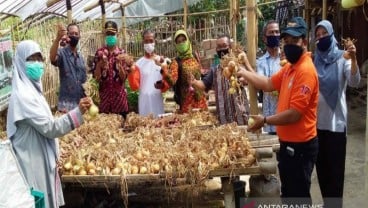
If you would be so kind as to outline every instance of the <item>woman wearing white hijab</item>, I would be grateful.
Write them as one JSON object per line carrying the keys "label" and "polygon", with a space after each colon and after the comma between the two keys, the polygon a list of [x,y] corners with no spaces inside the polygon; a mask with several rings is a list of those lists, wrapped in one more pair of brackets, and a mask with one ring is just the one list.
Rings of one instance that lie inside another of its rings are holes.
{"label": "woman wearing white hijab", "polygon": [[7,135],[11,142],[21,168],[29,186],[36,190],[43,192],[45,196],[45,201],[46,207],[51,208],[58,207],[64,205],[64,201],[60,181],[58,174],[56,161],[58,157],[58,142],[57,137],[61,136],[80,126],[83,122],[82,114],[91,106],[92,102],[90,98],[82,98],[78,107],[66,114],[58,118],[54,118],[46,100],[42,93],[42,88],[41,79],[44,68],[43,59],[39,45],[35,41],[27,40],[19,43],[17,47],[13,61],[15,66],[13,74],[12,87],[12,91],[9,103],[7,119]]}
{"label": "woman wearing white hijab", "polygon": [[[361,78],[357,64],[356,55],[356,49],[354,45],[350,46],[346,52],[338,49],[332,25],[329,21],[323,20],[317,24],[315,29],[316,47],[314,63],[318,73],[320,94],[319,98],[317,116],[317,134],[319,142],[319,151],[316,164],[316,170],[321,191],[324,201],[324,207],[338,208],[342,206],[346,150],[346,145],[347,139],[346,135],[347,127],[347,106],[345,93],[347,85],[354,87],[358,86]],[[347,53],[350,59],[345,59],[343,53]]]}

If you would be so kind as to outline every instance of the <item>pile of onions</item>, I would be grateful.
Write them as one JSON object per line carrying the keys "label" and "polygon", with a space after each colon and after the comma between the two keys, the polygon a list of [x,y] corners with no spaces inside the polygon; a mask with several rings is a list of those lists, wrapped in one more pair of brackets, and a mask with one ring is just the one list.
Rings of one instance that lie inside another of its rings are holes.
{"label": "pile of onions", "polygon": [[[194,114],[174,115],[180,118],[181,125],[174,128],[161,127],[157,128],[151,125],[138,126],[131,132],[124,131],[121,127],[121,116],[112,114],[97,114],[98,119],[89,120],[79,128],[60,139],[61,157],[59,165],[64,175],[114,175],[137,174],[162,174],[173,177],[185,177],[197,182],[206,179],[209,171],[219,168],[227,168],[248,167],[253,165],[255,161],[255,150],[250,145],[245,131],[237,128],[236,124],[217,126],[213,125],[203,129],[197,127],[205,120],[210,118],[208,112],[197,112]],[[140,120],[150,120],[146,117],[141,117]],[[201,120],[201,116],[206,119]]]}

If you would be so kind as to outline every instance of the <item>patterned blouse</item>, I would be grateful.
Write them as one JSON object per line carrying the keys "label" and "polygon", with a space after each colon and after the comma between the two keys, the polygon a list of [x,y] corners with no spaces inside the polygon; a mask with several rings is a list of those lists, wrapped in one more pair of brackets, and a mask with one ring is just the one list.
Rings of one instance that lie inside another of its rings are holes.
{"label": "patterned blouse", "polygon": [[[125,51],[117,47],[111,54],[109,51],[107,58],[108,58],[109,66],[107,69],[102,69],[101,74],[101,78],[99,81],[99,90],[100,100],[99,109],[101,113],[115,113],[119,114],[128,112],[127,91],[126,93],[125,85],[126,75],[122,80],[119,75],[119,71],[117,67],[117,55],[126,53]],[[93,73],[96,68],[96,65],[99,60],[98,53],[100,51],[108,51],[108,49],[105,45],[105,47],[99,48],[96,52],[92,69]],[[124,62],[122,66],[126,68],[126,64]]]}
{"label": "patterned blouse", "polygon": [[165,91],[171,87],[176,84],[180,87],[181,97],[182,102],[180,105],[180,109],[181,113],[185,113],[190,111],[191,109],[198,108],[203,109],[207,109],[207,103],[206,98],[204,93],[199,90],[193,89],[189,87],[190,74],[194,75],[197,80],[201,77],[200,66],[197,60],[194,57],[181,60],[182,64],[181,78],[179,80],[180,83],[176,83],[178,80],[179,72],[178,68],[179,68],[177,61],[174,59],[168,70],[169,72],[164,75],[163,79],[164,89],[161,91]]}

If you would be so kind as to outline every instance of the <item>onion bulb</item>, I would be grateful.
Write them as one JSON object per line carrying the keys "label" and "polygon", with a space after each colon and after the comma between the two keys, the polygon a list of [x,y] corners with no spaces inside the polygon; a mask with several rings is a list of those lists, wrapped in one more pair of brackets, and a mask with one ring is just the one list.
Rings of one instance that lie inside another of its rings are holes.
{"label": "onion bulb", "polygon": [[146,174],[148,171],[146,167],[145,166],[141,166],[139,172],[141,174]]}
{"label": "onion bulb", "polygon": [[121,171],[121,168],[115,167],[117,168],[115,168],[111,171],[112,175],[120,175]]}
{"label": "onion bulb", "polygon": [[96,117],[99,112],[99,111],[98,107],[94,104],[92,104],[91,107],[90,107],[88,112],[91,117]]}
{"label": "onion bulb", "polygon": [[248,126],[251,127],[253,126],[255,122],[253,118],[251,116],[248,120]]}
{"label": "onion bulb", "polygon": [[67,170],[71,170],[73,166],[72,165],[70,162],[68,162],[64,164],[64,169]]}

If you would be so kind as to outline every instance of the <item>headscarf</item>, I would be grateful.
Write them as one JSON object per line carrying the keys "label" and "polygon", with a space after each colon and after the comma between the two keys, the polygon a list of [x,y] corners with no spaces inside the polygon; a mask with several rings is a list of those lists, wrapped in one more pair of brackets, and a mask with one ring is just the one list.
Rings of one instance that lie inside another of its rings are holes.
{"label": "headscarf", "polygon": [[186,41],[183,43],[187,45],[188,49],[185,53],[179,53],[178,51],[178,56],[180,59],[184,59],[193,57],[192,46],[190,40],[189,42],[189,38],[187,34],[184,30],[179,30],[175,33],[174,37],[174,41],[176,41],[176,38],[180,35],[184,35],[186,37]]}
{"label": "headscarf", "polygon": [[[7,121],[7,136],[10,140],[17,130],[16,122],[26,119],[39,118],[53,118],[51,111],[47,102],[42,94],[42,88],[41,81],[36,81],[29,79],[25,72],[26,59],[30,56],[36,53],[41,53],[40,46],[35,42],[31,40],[27,40],[19,43],[16,49],[15,55],[13,59],[14,67],[12,82],[12,90],[8,108]],[[53,139],[47,139],[46,143],[50,147],[48,153],[50,156],[56,154],[57,141]]]}
{"label": "headscarf", "polygon": [[338,92],[339,80],[338,73],[339,75],[337,61],[343,54],[343,51],[338,49],[337,45],[338,43],[334,35],[332,24],[326,20],[321,20],[317,25],[315,29],[315,34],[318,27],[322,27],[326,29],[331,39],[331,44],[329,48],[325,51],[320,51],[316,46],[314,63],[317,69],[319,81],[319,89],[328,104],[333,111],[336,106],[338,98]]}

